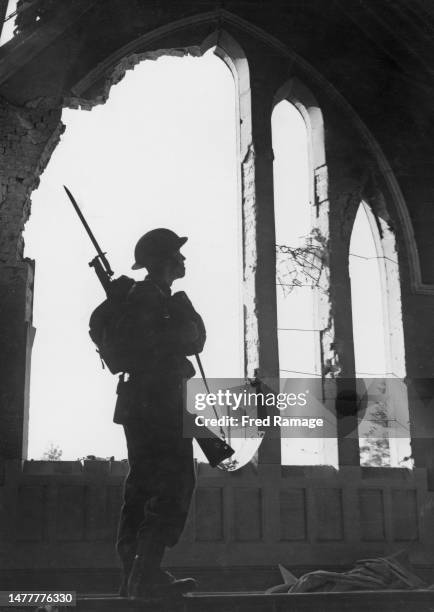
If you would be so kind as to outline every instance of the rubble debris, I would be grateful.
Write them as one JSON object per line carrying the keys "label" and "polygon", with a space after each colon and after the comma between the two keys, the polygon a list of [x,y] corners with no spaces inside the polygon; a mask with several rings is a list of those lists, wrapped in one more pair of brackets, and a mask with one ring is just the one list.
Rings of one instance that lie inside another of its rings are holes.
{"label": "rubble debris", "polygon": [[427,589],[428,585],[421,580],[413,571],[409,560],[407,551],[401,551],[392,556],[358,560],[354,568],[346,572],[335,572],[319,570],[307,573],[294,581],[287,578],[293,575],[284,567],[279,565],[285,583],[278,585],[267,590],[267,594],[278,593],[336,592],[368,590],[400,590]]}

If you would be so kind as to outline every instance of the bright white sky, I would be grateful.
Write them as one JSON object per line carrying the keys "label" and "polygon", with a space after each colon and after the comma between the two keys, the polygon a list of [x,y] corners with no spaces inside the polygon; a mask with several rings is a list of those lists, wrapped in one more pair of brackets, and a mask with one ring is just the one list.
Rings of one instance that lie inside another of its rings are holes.
{"label": "bright white sky", "polygon": [[351,282],[353,325],[353,332],[355,349],[356,371],[361,378],[365,374],[384,375],[387,371],[386,349],[382,330],[383,322],[383,307],[380,272],[377,258],[378,254],[369,224],[369,220],[363,206],[360,205],[355,221],[350,244],[350,250],[349,267]]}
{"label": "bright white sky", "polygon": [[98,356],[88,336],[88,322],[91,311],[105,296],[88,264],[94,255],[93,248],[61,186],[65,183],[73,192],[117,275],[126,274],[141,279],[145,273],[130,271],[135,243],[142,234],[155,227],[168,227],[190,239],[182,250],[186,256],[187,276],[173,288],[185,290],[206,322],[208,339],[202,358],[208,377],[243,375],[242,357],[240,220],[237,194],[235,120],[235,88],[231,72],[220,59],[209,52],[202,58],[166,58],[142,62],[111,90],[109,102],[90,111],[65,110],[63,115],[66,131],[32,197],[32,215],[25,230],[26,256],[36,259],[34,324],[37,329],[32,359],[29,457],[39,458],[51,441],[63,449],[63,460],[88,455],[126,457],[122,427],[111,423],[117,378],[102,370]]}

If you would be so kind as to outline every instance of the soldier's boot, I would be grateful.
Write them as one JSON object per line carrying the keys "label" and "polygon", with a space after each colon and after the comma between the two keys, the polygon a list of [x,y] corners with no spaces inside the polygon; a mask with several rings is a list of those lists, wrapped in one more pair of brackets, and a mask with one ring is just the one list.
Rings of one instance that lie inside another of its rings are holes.
{"label": "soldier's boot", "polygon": [[140,541],[128,582],[128,597],[131,599],[149,599],[169,597],[188,592],[196,588],[196,580],[189,578],[179,580],[175,579],[169,572],[165,572],[160,569],[160,565],[163,557],[165,546],[164,542],[153,534],[147,534],[147,536]]}

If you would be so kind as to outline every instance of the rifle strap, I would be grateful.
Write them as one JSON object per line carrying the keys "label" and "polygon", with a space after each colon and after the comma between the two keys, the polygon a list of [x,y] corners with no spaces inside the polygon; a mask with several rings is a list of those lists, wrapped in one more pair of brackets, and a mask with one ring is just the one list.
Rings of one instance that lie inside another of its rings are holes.
{"label": "rifle strap", "polygon": [[[207,381],[203,367],[200,357],[198,353],[195,353],[195,357],[204,383],[205,388],[208,394],[210,394],[210,390]],[[224,431],[222,427],[220,425],[220,434],[221,436],[224,441],[226,440],[226,436]],[[214,405],[212,405],[213,410],[216,418],[218,419],[219,417]]]}
{"label": "rifle strap", "polygon": [[198,353],[195,353],[195,357],[204,383],[205,388],[208,394],[210,394],[210,392],[209,388],[205,375],[202,363],[200,357]]}

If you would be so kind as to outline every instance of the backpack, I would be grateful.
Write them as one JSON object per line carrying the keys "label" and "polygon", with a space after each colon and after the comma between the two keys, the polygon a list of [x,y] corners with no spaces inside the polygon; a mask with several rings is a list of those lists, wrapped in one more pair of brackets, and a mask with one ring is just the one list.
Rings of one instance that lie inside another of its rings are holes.
{"label": "backpack", "polygon": [[114,374],[127,371],[129,364],[128,351],[123,341],[120,323],[125,310],[127,297],[135,282],[132,278],[122,276],[111,282],[110,291],[107,298],[99,305],[95,309],[90,316],[89,325],[89,334],[97,349],[104,367],[104,363],[113,375]]}

